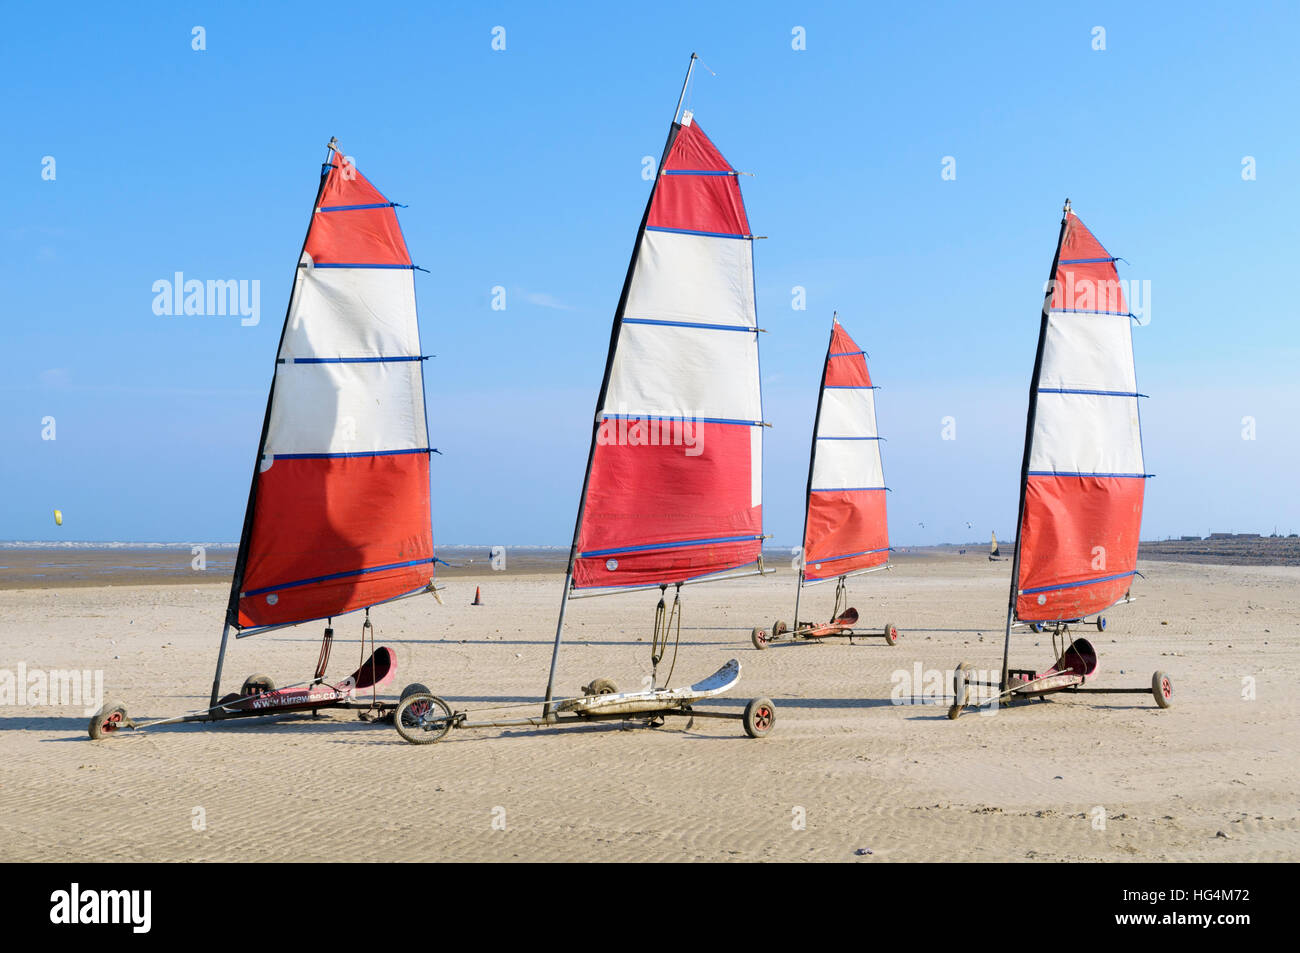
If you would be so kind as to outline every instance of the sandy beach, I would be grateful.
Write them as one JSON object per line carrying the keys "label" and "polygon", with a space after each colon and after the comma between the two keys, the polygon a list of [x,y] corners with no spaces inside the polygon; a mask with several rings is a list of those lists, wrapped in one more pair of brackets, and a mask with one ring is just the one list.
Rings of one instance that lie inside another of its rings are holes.
{"label": "sandy beach", "polygon": [[[1176,680],[1176,707],[1160,712],[1149,695],[1069,696],[949,722],[945,704],[896,705],[915,672],[949,672],[962,659],[989,670],[998,667],[1009,564],[973,554],[900,554],[896,570],[850,581],[865,630],[895,622],[903,637],[892,649],[881,639],[752,648],[749,629],[791,616],[794,580],[787,563],[773,576],[688,588],[675,684],[694,682],[735,656],[744,666],[740,686],[716,705],[736,711],[753,695],[775,699],[779,723],[765,740],[747,740],[736,721],[670,721],[662,728],[456,731],[435,746],[404,745],[390,726],[366,724],[347,712],[179,726],[92,743],[79,708],[29,705],[0,709],[6,756],[0,764],[0,861],[466,860],[1169,861],[1300,860],[1300,814],[1294,795],[1300,763],[1300,650],[1291,637],[1300,622],[1300,566],[1219,566],[1144,560],[1135,603],[1112,610],[1106,633],[1085,632],[1102,655],[1097,685],[1141,687],[1161,668]],[[123,702],[138,721],[205,706],[228,588],[207,580],[202,584],[51,587],[0,590],[1,669],[102,669],[106,697]],[[374,610],[377,642],[394,647],[400,667],[392,691],[419,680],[460,708],[535,712],[545,684],[562,577],[552,572],[461,570],[445,579],[442,607],[424,596]],[[571,605],[558,682],[566,694],[600,674],[633,688],[649,673],[648,642],[656,593],[579,600]],[[237,690],[244,675],[264,671],[282,685],[308,678],[316,659],[320,627],[312,625],[237,642],[227,660],[225,690]],[[361,617],[338,620],[332,674],[342,676],[358,662]],[[1044,669],[1052,660],[1050,636],[1017,631],[1012,663]],[[825,585],[805,593],[806,615],[827,614],[834,592]],[[486,605],[468,605],[478,585]]]}

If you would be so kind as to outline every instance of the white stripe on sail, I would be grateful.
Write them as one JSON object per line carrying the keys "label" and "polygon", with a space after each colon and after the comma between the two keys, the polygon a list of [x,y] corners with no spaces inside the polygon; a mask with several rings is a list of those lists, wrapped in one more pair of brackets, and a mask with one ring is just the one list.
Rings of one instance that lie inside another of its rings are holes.
{"label": "white stripe on sail", "polygon": [[1049,315],[1039,387],[1134,393],[1136,388],[1130,319],[1127,315],[1105,315],[1053,312]]}
{"label": "white stripe on sail", "polygon": [[757,335],[749,332],[634,324],[622,324],[604,409],[605,413],[751,421],[761,420],[758,367]]}
{"label": "white stripe on sail", "polygon": [[1095,395],[1045,393],[1039,390],[1030,466],[1030,472],[1102,474],[1142,474],[1143,466],[1137,399]]}
{"label": "white stripe on sail", "polygon": [[817,437],[821,438],[832,437],[877,437],[874,390],[870,388],[854,388],[833,387],[823,390]]}
{"label": "white stripe on sail", "polygon": [[359,268],[319,269],[305,267],[299,269],[294,303],[285,332],[284,344],[279,356],[291,360],[295,357],[312,358],[417,356],[419,348],[413,275],[408,269]]}
{"label": "white stripe on sail", "polygon": [[704,323],[746,327],[756,327],[753,278],[752,242],[747,240],[646,230],[641,239],[636,270],[630,285],[624,318]]}
{"label": "white stripe on sail", "polygon": [[878,440],[823,440],[818,442],[813,464],[812,490],[853,489],[870,489],[883,487],[883,472]]}
{"label": "white stripe on sail", "polygon": [[420,362],[384,363],[279,364],[265,450],[265,455],[367,453],[385,451],[423,449],[427,447]]}

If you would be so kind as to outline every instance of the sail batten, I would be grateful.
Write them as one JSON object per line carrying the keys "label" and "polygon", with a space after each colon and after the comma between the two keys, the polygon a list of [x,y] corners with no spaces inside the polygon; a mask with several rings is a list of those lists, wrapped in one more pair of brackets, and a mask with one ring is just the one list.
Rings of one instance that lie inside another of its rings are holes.
{"label": "sail batten", "polygon": [[888,560],[889,548],[883,467],[876,416],[875,391],[866,362],[866,352],[857,345],[838,321],[834,319],[823,371],[810,460],[803,548],[802,583],[810,584],[884,565]]}
{"label": "sail batten", "polygon": [[1097,613],[1123,599],[1135,575],[1146,474],[1141,436],[1138,390],[1132,346],[1131,320],[1115,261],[1074,213],[1067,210],[1048,309],[1042,323],[1039,367],[1030,391],[1034,402],[1033,425],[1028,437],[1014,607],[1015,617],[1025,621],[1063,621]]}
{"label": "sail batten", "polygon": [[687,116],[673,126],[640,232],[614,327],[611,350],[574,547],[573,588],[622,588],[696,580],[758,562],[762,540],[761,488],[762,412],[751,235],[736,173],[698,125]]}
{"label": "sail batten", "polygon": [[429,496],[429,453],[423,373],[412,264],[396,218],[395,206],[335,151],[327,165],[299,263],[282,334],[226,620],[236,628],[251,631],[337,615],[397,598],[426,587],[434,566]]}

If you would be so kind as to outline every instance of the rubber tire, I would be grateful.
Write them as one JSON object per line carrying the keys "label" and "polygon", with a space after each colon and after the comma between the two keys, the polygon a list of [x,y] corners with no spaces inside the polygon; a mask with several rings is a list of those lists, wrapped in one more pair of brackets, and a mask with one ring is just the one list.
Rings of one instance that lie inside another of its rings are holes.
{"label": "rubber tire", "polygon": [[1099,632],[1105,632],[1107,623],[1104,616],[1099,616],[1096,621],[1096,626]]}
{"label": "rubber tire", "polygon": [[275,691],[275,685],[271,678],[265,674],[257,673],[246,678],[240,691],[241,697],[247,697],[251,695]]}
{"label": "rubber tire", "polygon": [[[400,736],[408,743],[419,745],[435,743],[445,737],[452,727],[451,717],[452,711],[446,701],[428,692],[409,695],[401,701],[393,713],[393,724]],[[411,706],[426,700],[430,705],[441,709],[447,717],[441,729],[426,729],[414,724],[407,725],[405,718]]]}
{"label": "rubber tire", "polygon": [[1035,622],[1031,624],[1031,630],[1037,633],[1043,633],[1046,628],[1043,622]]}
{"label": "rubber tire", "polygon": [[891,623],[884,627],[883,635],[887,644],[893,646],[898,643],[899,634],[896,626]]}
{"label": "rubber tire", "polygon": [[750,738],[759,738],[766,737],[772,729],[776,720],[776,709],[770,699],[764,698],[753,698],[746,706],[742,719],[745,732]]}
{"label": "rubber tire", "polygon": [[765,631],[759,627],[754,627],[751,633],[751,641],[756,649],[761,650],[766,650],[768,639]]}
{"label": "rubber tire", "polygon": [[778,639],[791,630],[784,620],[779,620],[774,622],[772,629],[772,639]]}
{"label": "rubber tire", "polygon": [[[129,724],[125,707],[115,702],[110,702],[101,707],[90,720],[88,724],[89,737],[93,740],[99,740],[114,733]],[[106,728],[105,724],[111,724],[112,728]]]}
{"label": "rubber tire", "polygon": [[1165,710],[1173,706],[1172,698],[1173,692],[1172,681],[1168,675],[1162,671],[1156,671],[1152,677],[1152,695],[1158,707]]}
{"label": "rubber tire", "polygon": [[421,683],[411,683],[402,689],[399,698],[399,702],[414,694],[431,694],[430,689]]}
{"label": "rubber tire", "polygon": [[604,677],[600,677],[592,680],[589,685],[583,686],[583,693],[586,695],[595,695],[618,694],[618,687],[616,683],[612,678]]}

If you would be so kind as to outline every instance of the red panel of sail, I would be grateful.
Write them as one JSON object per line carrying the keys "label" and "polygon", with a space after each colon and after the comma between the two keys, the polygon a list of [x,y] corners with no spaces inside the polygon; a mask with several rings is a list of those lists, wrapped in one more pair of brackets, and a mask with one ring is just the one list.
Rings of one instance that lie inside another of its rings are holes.
{"label": "red panel of sail", "polygon": [[[647,223],[648,227],[679,229],[728,235],[749,235],[749,227],[737,178],[729,164],[698,126],[694,124],[680,128],[668,155],[653,198]],[[700,172],[721,174],[691,174]]]}
{"label": "red panel of sail", "polygon": [[825,373],[825,387],[871,387],[871,381],[865,357],[858,345],[837,321],[833,326],[832,336],[828,352]]}
{"label": "red panel of sail", "polygon": [[1101,611],[1123,598],[1133,581],[1138,548],[1145,481],[1143,477],[1114,477],[1032,476],[1028,479],[1022,536],[1021,567],[1016,617],[1030,622],[1080,618]]}
{"label": "red panel of sail", "polygon": [[272,625],[337,615],[417,590],[432,578],[434,552],[430,524],[428,456],[424,453],[350,457],[276,459],[271,468],[258,474],[256,507],[239,607],[239,627]]}
{"label": "red panel of sail", "polygon": [[1072,211],[1067,213],[1067,224],[1062,243],[1051,307],[1055,310],[1104,311],[1119,313],[1127,313],[1125,297],[1114,262],[1115,260]]}
{"label": "red panel of sail", "polygon": [[812,492],[809,499],[804,550],[805,580],[812,581],[833,578],[843,574],[884,564],[889,560],[886,506],[886,490],[833,490]]}
{"label": "red panel of sail", "polygon": [[704,423],[694,424],[693,445],[635,445],[620,432],[618,420],[605,420],[595,449],[584,516],[578,542],[580,556],[575,565],[575,584],[579,587],[640,585],[683,580],[757,561],[760,549],[762,528],[761,506],[752,505],[750,426]]}
{"label": "red panel of sail", "polygon": [[366,264],[411,265],[410,257],[393,206],[353,165],[343,163],[337,153],[333,153],[332,165],[317,210],[313,216],[305,250],[315,264]]}

